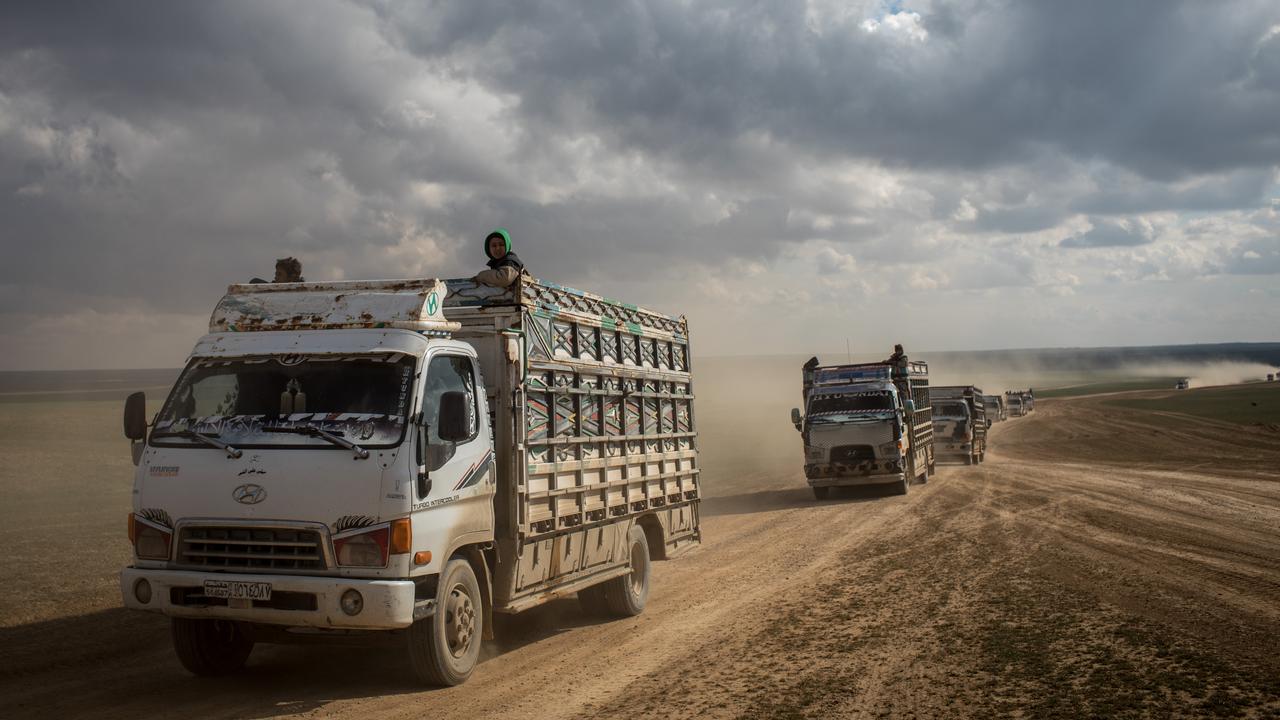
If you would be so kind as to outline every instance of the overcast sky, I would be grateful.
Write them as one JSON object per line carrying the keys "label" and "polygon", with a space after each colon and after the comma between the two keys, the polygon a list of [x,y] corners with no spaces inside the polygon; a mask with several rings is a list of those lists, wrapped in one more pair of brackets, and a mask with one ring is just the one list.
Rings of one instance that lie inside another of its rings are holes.
{"label": "overcast sky", "polygon": [[791,353],[886,350],[897,340],[910,350],[1280,340],[1280,2],[1261,1],[717,1],[591,2],[458,0],[454,2],[6,3],[0,26],[0,369],[179,366],[227,284],[271,274],[274,257],[298,256],[309,279],[471,275],[481,267],[483,236],[504,225],[534,275],[691,318],[695,354]]}

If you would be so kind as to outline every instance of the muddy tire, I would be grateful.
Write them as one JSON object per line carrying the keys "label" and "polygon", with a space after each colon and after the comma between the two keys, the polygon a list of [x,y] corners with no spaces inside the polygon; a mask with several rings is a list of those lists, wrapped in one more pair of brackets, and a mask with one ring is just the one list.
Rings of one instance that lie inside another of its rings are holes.
{"label": "muddy tire", "polygon": [[816,487],[816,486],[811,489],[816,500],[825,500],[829,497],[830,491],[830,487]]}
{"label": "muddy tire", "polygon": [[172,643],[181,663],[189,672],[199,676],[219,676],[238,672],[243,668],[255,643],[248,635],[241,624],[234,621],[181,618],[171,618]]}
{"label": "muddy tire", "polygon": [[903,479],[891,485],[893,494],[898,495],[907,495],[909,490],[909,479],[905,477]]}
{"label": "muddy tire", "polygon": [[478,661],[483,631],[484,612],[479,583],[470,565],[465,559],[454,557],[445,565],[438,588],[435,614],[414,623],[407,634],[409,655],[413,672],[419,681],[432,686],[455,686],[467,681]]}
{"label": "muddy tire", "polygon": [[646,535],[640,525],[632,525],[628,537],[631,572],[626,575],[608,580],[599,587],[603,588],[606,609],[608,614],[617,617],[628,617],[640,615],[644,610],[649,592],[651,572],[651,564]]}
{"label": "muddy tire", "polygon": [[974,465],[974,455],[967,455],[964,460],[964,465]]}

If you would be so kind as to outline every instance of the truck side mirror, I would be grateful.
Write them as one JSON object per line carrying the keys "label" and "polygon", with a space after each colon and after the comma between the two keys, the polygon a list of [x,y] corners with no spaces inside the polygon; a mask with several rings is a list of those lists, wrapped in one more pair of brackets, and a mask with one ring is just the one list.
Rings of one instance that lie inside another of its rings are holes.
{"label": "truck side mirror", "polygon": [[438,434],[441,440],[448,442],[461,442],[469,439],[471,435],[471,430],[468,418],[467,395],[459,390],[442,393],[440,401],[438,425]]}
{"label": "truck side mirror", "polygon": [[798,425],[801,423],[802,417],[800,412],[798,408],[791,408],[791,421],[794,425]]}
{"label": "truck side mirror", "polygon": [[913,400],[907,399],[904,404],[905,413],[912,414],[915,412],[916,408]]}
{"label": "truck side mirror", "polygon": [[147,429],[145,392],[134,392],[127,397],[124,410],[123,422],[124,434],[130,440],[138,441],[145,438]]}

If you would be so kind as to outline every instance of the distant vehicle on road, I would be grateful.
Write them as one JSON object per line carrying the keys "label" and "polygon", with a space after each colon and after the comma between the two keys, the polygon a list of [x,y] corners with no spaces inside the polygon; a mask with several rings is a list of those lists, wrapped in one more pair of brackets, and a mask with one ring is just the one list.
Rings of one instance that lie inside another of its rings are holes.
{"label": "distant vehicle on road", "polygon": [[1188,378],[1182,378],[1177,381],[1175,385],[1175,389],[1184,390],[1189,389],[1190,383]]}
{"label": "distant vehicle on road", "polygon": [[989,425],[982,397],[981,389],[974,386],[942,386],[930,388],[930,402],[933,409],[935,453],[940,457],[961,459],[966,464],[977,464],[984,460]]}
{"label": "distant vehicle on road", "polygon": [[1006,419],[1003,407],[1002,397],[997,394],[983,394],[981,397],[986,413],[987,424],[989,428],[995,422],[1002,421]]}
{"label": "distant vehicle on road", "polygon": [[1007,409],[1007,417],[1021,417],[1026,415],[1029,411],[1024,401],[1022,394],[1015,391],[1007,391],[1005,394],[1005,402]]}

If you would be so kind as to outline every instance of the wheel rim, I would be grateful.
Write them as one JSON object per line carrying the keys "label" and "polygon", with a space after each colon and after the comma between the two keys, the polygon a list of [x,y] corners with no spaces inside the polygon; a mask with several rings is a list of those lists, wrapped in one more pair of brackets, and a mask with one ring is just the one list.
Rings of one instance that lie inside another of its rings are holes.
{"label": "wheel rim", "polygon": [[630,581],[629,585],[631,593],[634,597],[638,597],[643,593],[644,587],[644,569],[643,556],[644,548],[642,544],[637,542],[633,544],[631,552],[631,572],[629,577]]}
{"label": "wheel rim", "polygon": [[466,655],[475,636],[476,615],[474,603],[463,585],[459,584],[453,587],[448,594],[445,621],[445,629],[446,641],[451,655],[455,658],[460,658]]}

